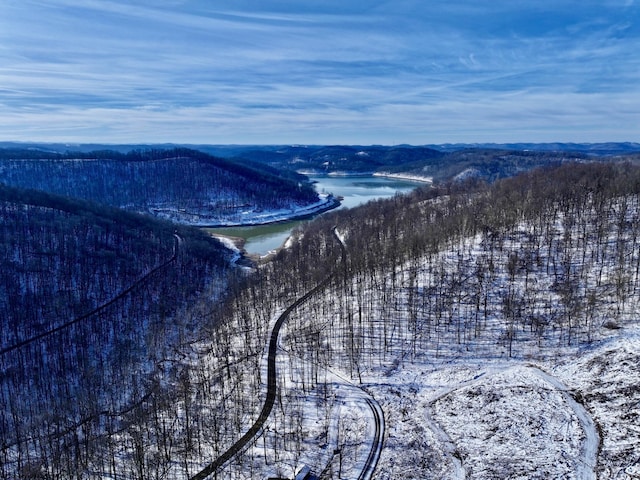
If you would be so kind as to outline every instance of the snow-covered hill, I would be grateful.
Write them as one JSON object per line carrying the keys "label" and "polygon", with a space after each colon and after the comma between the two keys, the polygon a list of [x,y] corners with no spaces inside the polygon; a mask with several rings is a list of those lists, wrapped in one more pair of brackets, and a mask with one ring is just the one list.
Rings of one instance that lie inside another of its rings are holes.
{"label": "snow-covered hill", "polygon": [[[337,437],[317,435],[318,403],[334,424],[342,418],[361,417],[362,402],[354,404],[359,395],[344,399],[339,392],[355,383],[381,404],[387,429],[380,462],[373,478],[466,478],[481,479],[516,478],[637,478],[640,465],[640,390],[637,385],[640,360],[640,332],[637,315],[640,297],[638,237],[640,230],[640,198],[634,184],[638,171],[628,166],[610,170],[587,166],[571,166],[548,173],[539,173],[492,188],[492,194],[456,195],[417,202],[396,202],[393,215],[401,218],[382,243],[395,239],[396,257],[389,263],[382,263],[390,253],[383,247],[376,250],[351,213],[331,219],[350,253],[348,280],[304,304],[289,322],[282,351],[291,366],[285,369],[283,398],[305,405],[302,425],[309,425],[302,452],[280,453],[280,465],[287,464],[290,472],[302,464],[313,464],[317,472],[336,471],[338,456],[325,453],[359,445],[360,456],[370,440],[363,426]],[[449,235],[432,234],[438,246],[401,253],[413,232],[448,229]],[[380,229],[384,224],[384,213],[371,207],[363,217]],[[378,256],[380,261],[373,269],[357,259],[365,242],[371,246],[365,257]],[[357,459],[342,462],[343,479],[357,476]],[[284,414],[276,412],[272,425],[280,425],[277,436],[289,435]],[[511,217],[501,227],[485,215]],[[407,224],[408,204],[421,213]],[[278,445],[274,438],[265,445]]]}
{"label": "snow-covered hill", "polygon": [[[119,430],[87,446],[87,462],[81,465],[84,478],[193,478],[245,434],[260,415],[266,393],[266,349],[275,319],[290,311],[278,339],[276,373],[277,395],[271,413],[257,435],[215,473],[219,479],[293,478],[306,467],[320,478],[427,479],[575,478],[637,479],[640,456],[640,391],[638,381],[640,346],[640,169],[629,165],[572,164],[486,185],[480,183],[452,184],[324,215],[302,228],[283,250],[235,287],[228,302],[197,302],[185,315],[192,325],[205,325],[158,365],[156,389],[134,406]],[[383,445],[378,458],[375,439],[382,430]],[[379,405],[384,421],[375,421]]]}
{"label": "snow-covered hill", "polygon": [[[241,291],[211,339],[199,341],[187,363],[191,396],[181,395],[166,413],[198,447],[166,462],[171,478],[188,478],[222,453],[248,430],[261,410],[267,374],[264,354],[272,323],[285,308],[305,295],[306,300],[291,312],[280,334],[277,369],[278,397],[267,422],[246,448],[216,471],[223,479],[292,478],[306,466],[321,478],[366,478],[376,437],[375,405],[380,405],[384,418],[383,446],[372,479],[633,478],[638,477],[640,392],[637,387],[640,341],[637,317],[640,289],[640,170],[626,165],[574,165],[533,173],[487,187],[473,184],[426,191],[329,214],[309,224],[269,265],[263,265],[248,288]],[[306,298],[306,293],[330,277],[329,286]],[[185,430],[185,411],[190,420]]]}

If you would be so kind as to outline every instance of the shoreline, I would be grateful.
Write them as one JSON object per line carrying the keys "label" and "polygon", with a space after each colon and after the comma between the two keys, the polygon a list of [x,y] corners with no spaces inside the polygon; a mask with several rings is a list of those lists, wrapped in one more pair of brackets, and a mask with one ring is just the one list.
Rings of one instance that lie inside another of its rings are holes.
{"label": "shoreline", "polygon": [[434,180],[432,176],[425,176],[387,172],[382,171],[370,172],[360,172],[338,171],[325,172],[316,170],[298,170],[297,172],[308,176],[329,177],[339,178],[340,177],[370,177],[368,176],[387,178],[429,184],[433,184]]}
{"label": "shoreline", "polygon": [[433,184],[433,177],[424,177],[416,175],[400,174],[396,174],[388,172],[376,172],[372,174],[375,177],[381,177],[388,178],[418,182],[428,184]]}
{"label": "shoreline", "polygon": [[[177,217],[182,216],[179,214],[174,216],[166,215],[155,215],[181,224],[199,228],[231,228],[261,226],[299,220],[304,220],[337,208],[341,205],[341,198],[329,194],[321,195],[321,200],[309,206],[290,211],[274,211],[261,216],[256,215],[240,221],[225,220],[197,221],[180,221]],[[186,212],[180,212],[184,218]],[[190,214],[194,216],[201,216],[198,214]]]}
{"label": "shoreline", "polygon": [[290,215],[277,216],[273,219],[255,220],[244,222],[229,223],[207,224],[193,224],[191,225],[200,228],[232,228],[243,227],[264,226],[274,224],[284,223],[292,221],[301,220],[314,217],[318,215],[337,208],[341,205],[340,198],[331,196],[331,201],[315,206],[316,208],[302,209]]}
{"label": "shoreline", "polygon": [[[257,221],[230,224],[230,223],[212,225],[198,224],[192,224],[193,227],[204,229],[217,229],[251,227],[257,227],[304,220],[309,218],[313,218],[326,212],[340,207],[342,198],[331,194],[327,194],[324,201],[320,204],[316,204],[311,208],[303,209],[296,212],[292,215],[280,217],[274,220],[261,221]],[[255,265],[261,262],[267,261],[281,249],[285,246],[286,240],[276,249],[271,251],[264,255],[248,252],[245,247],[247,242],[245,238],[235,235],[228,235],[218,232],[208,232],[209,235],[217,239],[233,250],[238,254],[239,258],[236,262],[242,264],[243,260]]]}

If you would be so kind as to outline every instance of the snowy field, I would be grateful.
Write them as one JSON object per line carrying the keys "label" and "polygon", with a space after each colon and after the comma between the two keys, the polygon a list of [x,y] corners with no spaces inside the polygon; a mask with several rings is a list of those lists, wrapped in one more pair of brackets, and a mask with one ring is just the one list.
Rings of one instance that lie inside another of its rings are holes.
{"label": "snowy field", "polygon": [[235,468],[225,469],[225,478],[292,478],[305,465],[313,466],[315,473],[323,472],[326,478],[358,478],[369,450],[373,435],[371,413],[365,400],[370,396],[379,402],[384,412],[386,429],[381,457],[374,478],[493,479],[541,479],[640,478],[640,328],[627,327],[585,349],[567,349],[546,360],[505,359],[501,360],[465,359],[407,363],[383,375],[371,371],[359,386],[345,374],[330,369],[320,372],[322,386],[305,395],[294,370],[309,368],[302,359],[284,350],[280,350],[278,370],[287,391],[263,433],[235,464]]}

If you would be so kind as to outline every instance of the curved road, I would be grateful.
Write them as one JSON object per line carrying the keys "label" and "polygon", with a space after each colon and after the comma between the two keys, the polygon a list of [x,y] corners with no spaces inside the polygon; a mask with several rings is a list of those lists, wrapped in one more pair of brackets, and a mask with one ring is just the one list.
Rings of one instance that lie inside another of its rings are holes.
{"label": "curved road", "polygon": [[366,401],[368,405],[373,413],[375,424],[375,429],[374,440],[365,465],[361,473],[358,478],[358,480],[370,480],[374,472],[380,457],[381,450],[382,450],[384,430],[384,415],[379,403],[367,397]]}
{"label": "curved road", "polygon": [[[276,379],[276,357],[279,343],[278,338],[282,326],[292,311],[326,286],[336,274],[332,273],[321,282],[289,306],[277,319],[271,333],[267,362],[267,389],[266,398],[262,410],[257,419],[247,432],[225,452],[188,480],[202,480],[213,474],[247,446],[263,427],[269,416],[275,403],[277,390]],[[358,480],[370,480],[377,465],[382,447],[384,431],[384,416],[380,405],[374,400],[367,397],[366,401],[372,411],[375,424],[375,431],[374,440],[366,462]],[[347,253],[345,244],[338,234],[335,226],[331,231],[340,245],[345,276],[347,272],[346,257]]]}
{"label": "curved road", "polygon": [[244,448],[257,434],[261,430],[269,416],[275,403],[277,390],[276,379],[276,356],[278,348],[278,338],[281,327],[292,311],[307,300],[313,295],[325,287],[334,275],[330,275],[315,287],[293,303],[278,317],[272,330],[269,344],[268,359],[267,391],[264,405],[260,414],[255,422],[243,436],[225,452],[220,456],[195,475],[190,478],[190,480],[200,480],[204,479],[215,472]]}
{"label": "curved road", "polygon": [[570,393],[568,387],[555,377],[535,366],[531,366],[532,371],[540,378],[549,384],[556,391],[561,392],[567,403],[578,419],[581,425],[585,435],[585,441],[581,452],[583,457],[578,463],[578,469],[577,474],[578,478],[588,480],[597,478],[596,472],[598,457],[598,452],[601,439],[594,421],[582,404],[578,403]]}
{"label": "curved road", "polygon": [[[384,428],[384,414],[378,402],[371,396],[368,393],[369,397],[365,399],[372,412],[375,425],[374,439],[366,462],[357,480],[370,480],[378,463],[383,444]],[[337,230],[337,226],[332,227],[332,233],[334,237],[339,243],[341,251],[341,259],[343,267],[344,281],[346,281],[348,274],[348,268],[347,257],[348,253],[344,239],[340,235]]]}
{"label": "curved road", "polygon": [[[598,451],[601,439],[594,421],[588,412],[571,394],[569,388],[558,379],[533,364],[524,366],[549,385],[551,389],[562,394],[568,406],[576,416],[585,434],[585,439],[580,458],[577,459],[577,476],[581,479],[589,480],[597,478],[596,472],[598,457]],[[456,446],[449,436],[427,411],[425,418],[435,436],[443,446],[443,450],[451,456],[454,467],[455,478],[460,479],[466,478],[466,470],[455,453]],[[440,399],[464,387],[478,383],[481,378],[486,378],[486,371],[470,380],[461,382],[438,395],[430,401],[431,405]]]}

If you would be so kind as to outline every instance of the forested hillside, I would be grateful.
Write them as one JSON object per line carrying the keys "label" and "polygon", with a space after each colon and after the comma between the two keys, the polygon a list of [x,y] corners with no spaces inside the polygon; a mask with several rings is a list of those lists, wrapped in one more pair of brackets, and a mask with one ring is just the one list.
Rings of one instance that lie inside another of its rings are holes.
{"label": "forested hillside", "polygon": [[[291,312],[281,344],[280,388],[268,429],[251,447],[217,472],[226,478],[292,475],[301,464],[312,464],[317,472],[354,471],[366,440],[362,417],[334,418],[345,413],[338,378],[346,378],[380,400],[389,430],[376,478],[457,478],[455,471],[466,471],[469,478],[506,478],[510,476],[569,478],[589,467],[601,478],[611,478],[637,460],[634,447],[640,440],[628,418],[639,418],[640,395],[633,385],[639,358],[633,350],[620,347],[615,365],[595,347],[635,327],[640,290],[640,169],[629,165],[589,163],[547,168],[495,183],[457,183],[322,216],[299,232],[298,239],[266,266],[223,316],[228,319],[215,336],[236,347],[231,355],[217,346],[191,367],[192,392],[210,392],[206,399],[184,398],[190,409],[202,402],[197,414],[203,424],[217,426],[214,439],[192,422],[194,439],[204,451],[222,452],[247,430],[247,417],[256,418],[262,405],[257,400],[259,381],[247,372],[260,371],[262,347],[266,342],[265,319],[329,278],[330,284]],[[558,366],[587,353],[581,371],[564,380],[575,384],[577,400],[598,426],[588,449],[580,446],[587,434],[576,427],[572,435],[555,434],[564,428],[543,413],[552,403],[558,414],[580,425],[565,397],[546,397],[561,381],[547,377],[534,365]],[[459,365],[451,377],[467,387],[485,375],[489,382],[457,392],[438,371]],[[486,369],[493,361],[503,374],[501,390],[495,390]],[[522,366],[530,377],[509,380],[509,365]],[[599,382],[599,371],[612,375],[617,368],[617,381]],[[469,402],[475,397],[488,410],[470,410]],[[509,420],[518,419],[518,435],[512,435]],[[486,432],[476,439],[472,425]],[[444,383],[435,389],[426,379]],[[233,415],[215,415],[232,408]],[[564,461],[552,461],[564,452]],[[216,376],[207,376],[213,365]]]}
{"label": "forested hillside", "polygon": [[381,146],[283,146],[276,148],[261,147],[234,152],[240,158],[247,158],[259,162],[282,168],[311,171],[322,173],[351,172],[358,172],[371,173],[384,168],[407,164],[413,162],[431,162],[445,155],[433,148],[406,146],[391,147]]}
{"label": "forested hillside", "polygon": [[[403,146],[293,146],[250,148],[232,151],[236,156],[283,169],[298,170],[320,174],[362,173],[390,174],[409,177],[428,178],[437,181],[446,181],[456,178],[475,178],[491,181],[516,175],[534,168],[561,164],[570,161],[586,161],[594,157],[576,146],[576,152],[570,149],[571,145],[557,145],[557,150],[551,147],[535,149],[530,145],[518,149],[516,145],[511,148],[467,147],[460,145],[455,148],[415,146],[401,145]],[[613,158],[605,156],[603,151],[598,160],[609,161]]]}
{"label": "forested hillside", "polygon": [[241,223],[253,220],[253,214],[269,210],[294,210],[303,208],[318,202],[318,195],[305,178],[289,171],[280,172],[263,166],[246,166],[239,163],[214,157],[201,152],[182,148],[167,150],[150,150],[121,153],[110,151],[53,153],[34,150],[0,149],[0,176],[6,185],[40,190],[52,193],[91,201],[142,213],[149,213],[183,223],[206,225]]}
{"label": "forested hillside", "polygon": [[[157,306],[165,294],[142,284],[137,295],[118,300],[128,310],[140,304],[141,317],[125,311],[126,323],[73,321],[68,328],[3,354],[4,432],[1,478],[86,478],[131,479],[196,478],[247,431],[262,411],[268,372],[264,362],[274,320],[288,313],[277,343],[276,396],[267,422],[240,452],[215,471],[214,479],[293,478],[302,465],[308,465],[322,478],[358,478],[368,451],[370,428],[365,401],[381,405],[386,426],[383,449],[373,478],[615,478],[638,463],[640,392],[636,387],[640,354],[637,320],[640,286],[640,168],[628,164],[584,162],[541,169],[490,184],[477,180],[450,183],[349,210],[328,213],[301,227],[285,249],[246,278],[227,284],[230,295],[222,298],[212,293],[174,315]],[[171,234],[165,238],[154,266],[172,269],[172,249],[182,252],[182,242]],[[29,355],[44,355],[60,343],[70,350],[54,362],[28,362]],[[83,374],[75,380],[57,381],[71,366]],[[81,400],[79,412],[63,402],[68,398]],[[170,295],[184,277],[170,276]],[[54,402],[53,407],[27,392],[35,391]],[[91,339],[87,346],[75,347],[75,338]],[[95,345],[123,346],[106,348],[93,357]],[[23,258],[37,257],[32,246]],[[110,306],[96,316],[102,320]]]}
{"label": "forested hillside", "polygon": [[[386,170],[391,173],[402,173],[411,175],[431,177],[436,181],[448,181],[452,179],[465,179],[470,178],[493,182],[499,179],[515,176],[535,168],[557,166],[567,162],[580,162],[589,161],[587,154],[568,151],[538,151],[471,148],[449,152],[430,161],[419,161],[390,167]],[[606,158],[600,158],[600,161],[610,161]]]}
{"label": "forested hillside", "polygon": [[[439,188],[425,189],[384,202],[373,202],[360,208],[325,216],[312,224],[314,234],[305,233],[297,246],[280,253],[285,262],[295,262],[318,251],[339,251],[331,232],[332,225],[344,236],[348,252],[344,265],[351,287],[363,292],[378,291],[392,302],[381,302],[387,308],[396,309],[395,302],[405,303],[416,323],[412,342],[446,333],[463,349],[486,347],[483,342],[477,343],[489,319],[504,321],[502,342],[508,355],[518,355],[519,340],[536,341],[541,349],[546,345],[567,345],[592,341],[604,323],[622,321],[626,318],[622,313],[630,296],[639,293],[640,258],[638,254],[640,169],[627,164],[610,165],[589,163],[536,170],[489,186],[480,182],[452,183]],[[444,322],[446,329],[434,328]],[[350,303],[364,307],[361,301]]]}
{"label": "forested hillside", "polygon": [[100,478],[93,456],[98,452],[116,452],[125,447],[114,440],[115,432],[127,432],[136,423],[141,401],[172,383],[172,359],[200,329],[185,312],[206,291],[211,302],[228,286],[233,253],[201,231],[94,204],[43,193],[0,186],[0,320],[0,478],[87,478],[88,472]]}

